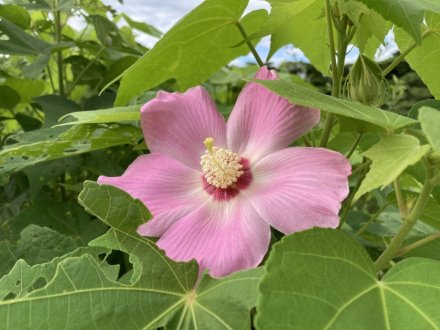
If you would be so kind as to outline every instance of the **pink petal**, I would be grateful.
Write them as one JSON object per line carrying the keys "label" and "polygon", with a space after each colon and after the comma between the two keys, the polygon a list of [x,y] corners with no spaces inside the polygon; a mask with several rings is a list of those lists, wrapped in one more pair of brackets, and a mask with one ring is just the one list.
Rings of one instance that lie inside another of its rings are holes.
{"label": "pink petal", "polygon": [[197,208],[201,204],[210,196],[203,191],[202,180],[202,173],[194,170],[167,156],[159,154],[149,154],[138,157],[128,168],[122,176],[118,177],[110,177],[100,176],[97,182],[115,186],[129,193],[131,196],[140,200],[145,204],[153,215],[153,219],[140,227],[140,234],[147,236],[160,236],[166,230],[176,221]]}
{"label": "pink petal", "polygon": [[187,261],[194,258],[198,261],[201,269],[209,269],[211,275],[219,277],[225,276],[235,271],[255,267],[260,263],[267,251],[270,239],[270,228],[261,218],[247,200],[242,197],[238,196],[227,202],[216,202],[212,200],[174,224],[162,237],[157,243],[159,247],[165,250],[167,256],[177,261]]}
{"label": "pink petal", "polygon": [[286,234],[315,227],[336,227],[339,222],[338,212],[342,201],[348,194],[349,189],[347,176],[351,173],[351,167],[347,159],[342,155],[336,152],[320,148],[305,148],[299,147],[284,149],[261,159],[252,169],[254,180],[249,188],[242,191],[253,205],[260,216],[276,229]]}
{"label": "pink petal", "polygon": [[[310,129],[319,122],[320,114],[318,110],[290,104],[287,100],[279,96],[262,86],[255,83],[248,83],[240,94],[228,121],[227,126],[227,137],[229,149],[249,159],[251,163],[268,154],[286,147],[291,143]],[[264,66],[256,75],[256,79],[269,80],[273,80],[278,77]]]}
{"label": "pink petal", "polygon": [[195,169],[200,169],[200,158],[205,149],[203,142],[207,137],[213,137],[217,146],[222,147],[226,146],[226,124],[221,114],[217,111],[214,103],[206,90],[202,87],[195,87],[184,93],[175,93],[159,92],[157,97],[144,105],[141,110],[141,123],[145,138],[151,152],[158,152],[169,156]]}

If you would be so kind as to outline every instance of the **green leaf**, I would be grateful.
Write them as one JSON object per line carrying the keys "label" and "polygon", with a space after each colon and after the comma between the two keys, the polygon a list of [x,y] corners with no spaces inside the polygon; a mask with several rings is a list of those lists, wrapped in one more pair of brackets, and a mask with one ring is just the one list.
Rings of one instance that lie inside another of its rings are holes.
{"label": "green leaf", "polygon": [[426,99],[428,100],[423,100],[419,102],[418,102],[412,106],[408,114],[409,117],[415,119],[417,119],[419,114],[419,109],[423,107],[428,107],[439,110],[440,112],[440,100]]}
{"label": "green leaf", "polygon": [[122,37],[121,37],[118,29],[115,24],[106,18],[100,15],[90,15],[89,17],[92,21],[95,28],[96,33],[99,40],[103,46],[118,47],[122,46]]}
{"label": "green leaf", "polygon": [[429,107],[423,107],[419,109],[419,120],[421,124],[421,127],[428,141],[432,147],[434,151],[440,151],[440,133],[439,129],[440,125],[440,111]]}
{"label": "green leaf", "polygon": [[[25,261],[21,259],[17,261],[9,273],[0,279],[0,310],[1,308],[1,300],[5,299],[18,298],[25,296],[32,291],[42,287],[52,279],[57,269],[57,265],[62,261],[70,257],[78,257],[87,254],[98,260],[100,255],[105,254],[110,254],[109,250],[103,248],[89,247],[82,247],[60,257],[57,257],[47,263],[35,265],[31,267]],[[109,267],[114,269],[118,266],[107,266],[107,274],[110,275]],[[114,279],[117,275],[117,268],[115,274]]]}
{"label": "green leaf", "polygon": [[427,145],[420,146],[419,139],[409,135],[399,134],[401,135],[386,135],[375,145],[371,148],[363,153],[363,156],[369,158],[372,162],[370,169],[356,194],[354,198],[356,200],[364,194],[376,188],[384,187],[394,181],[408,166],[413,165],[419,161],[431,148]]}
{"label": "green leaf", "polygon": [[92,240],[106,232],[107,227],[99,221],[91,219],[90,215],[83,210],[79,205],[66,202],[58,202],[47,196],[41,196],[35,199],[34,203],[30,206],[25,208],[17,215],[7,221],[2,221],[0,229],[0,241],[5,240],[12,242],[17,241],[22,230],[28,226],[33,224],[43,227],[47,227],[63,235],[72,237],[80,245],[86,245]]}
{"label": "green leaf", "polygon": [[407,259],[399,263],[386,273],[381,280],[377,279],[372,261],[366,251],[352,239],[341,232],[329,229],[315,229],[284,237],[281,242],[276,244],[266,264],[266,273],[261,282],[256,324],[258,329],[344,329],[362,328],[375,329],[440,329],[440,262],[432,260],[417,258]]}
{"label": "green leaf", "polygon": [[19,94],[21,99],[21,103],[30,103],[33,98],[39,96],[44,92],[45,86],[45,82],[41,80],[29,79],[23,79],[8,77],[5,84],[13,89]]}
{"label": "green leaf", "polygon": [[[139,94],[173,78],[177,81],[179,89],[183,90],[200,83],[207,79],[210,75],[235,58],[249,52],[247,46],[232,47],[242,41],[242,37],[235,23],[239,21],[242,14],[247,5],[248,0],[225,0],[220,2],[216,0],[207,0],[191,12],[170,29],[154,47],[123,73],[122,78],[115,105],[120,106]],[[267,12],[260,10],[251,13],[242,19],[242,23],[249,36],[266,21]]]}
{"label": "green leaf", "polygon": [[328,76],[330,57],[330,50],[328,46],[328,35],[326,21],[324,13],[324,1],[318,0],[270,0],[272,8],[266,29],[270,30],[275,30],[271,37],[271,45],[269,54],[269,58],[282,46],[290,43],[301,49],[316,69]]}
{"label": "green leaf", "polygon": [[22,29],[5,18],[0,18],[0,53],[14,55],[36,55],[48,53],[51,49],[51,45],[23,31]]}
{"label": "green leaf", "polygon": [[65,97],[53,94],[55,95],[47,95],[36,97],[33,101],[40,106],[45,114],[45,119],[43,128],[47,128],[51,127],[57,123],[59,118],[66,114],[70,112],[79,111],[80,107],[74,102],[70,100]]}
{"label": "green leaf", "polygon": [[[438,78],[440,74],[440,68],[438,65],[438,50],[440,46],[440,14],[429,14],[428,12],[425,19],[427,27],[427,31],[431,31],[428,36],[424,38],[422,44],[414,49],[405,57],[412,69],[416,71],[422,80],[427,86],[434,97],[440,100],[440,81]],[[404,50],[411,46],[413,42],[409,36],[399,28],[395,30],[396,41],[399,47],[399,49]]]}
{"label": "green leaf", "polygon": [[391,112],[353,102],[332,97],[299,85],[292,82],[287,82],[278,80],[268,81],[257,80],[256,82],[266,87],[281,96],[286,98],[294,104],[316,108],[334,114],[362,121],[379,127],[387,131],[391,131],[413,124],[418,122],[412,119],[401,116]]}
{"label": "green leaf", "polygon": [[140,129],[131,125],[121,125],[115,124],[111,126],[87,124],[85,125],[76,125],[68,129],[61,127],[40,130],[14,135],[12,138],[18,142],[5,146],[0,152],[0,176],[4,176],[32,165],[48,160],[57,159],[118,145],[128,144],[135,145],[143,137]]}
{"label": "green leaf", "polygon": [[0,87],[0,108],[11,110],[13,110],[18,103],[19,103],[21,99],[19,94],[12,88],[8,86],[3,85],[1,86]]}
{"label": "green leaf", "polygon": [[119,122],[130,121],[136,121],[140,120],[140,109],[141,105],[134,105],[136,106],[120,107],[108,109],[73,112],[68,114],[64,116],[59,119],[60,124],[55,126],[76,125],[80,124],[103,123]]}
{"label": "green leaf", "polygon": [[424,16],[422,1],[418,0],[384,0],[380,1],[374,0],[359,0],[370,8],[378,12],[385,18],[406,31],[412,38],[418,42],[422,42],[421,30],[421,26]]}
{"label": "green leaf", "polygon": [[28,12],[22,7],[15,5],[11,5],[8,4],[4,5],[0,5],[0,17],[8,19],[10,22],[18,26],[23,29],[27,29],[30,25],[31,19]]}
{"label": "green leaf", "polygon": [[18,259],[24,259],[27,263],[32,265],[47,262],[54,258],[62,255],[68,252],[75,250],[78,246],[76,242],[73,238],[63,235],[49,228],[31,224],[21,231],[19,241],[15,243],[1,242],[5,245],[2,247],[8,251],[8,258],[2,258],[2,262],[0,268],[0,277],[8,271]]}
{"label": "green leaf", "polygon": [[[239,329],[250,328],[250,308],[256,304],[257,285],[263,270],[257,269],[236,273],[222,279],[213,279],[205,274],[196,289],[193,289],[198,273],[196,262],[176,263],[166,258],[153,242],[138,235],[136,231],[138,225],[148,220],[150,216],[144,205],[138,200],[134,200],[126,193],[110,186],[102,186],[92,182],[86,182],[84,190],[79,197],[79,202],[111,227],[109,233],[95,242],[121,249],[129,253],[135,269],[131,281],[122,283],[106,273],[98,260],[92,256],[85,254],[80,257],[68,257],[58,263],[53,277],[41,289],[32,291],[28,294],[20,295],[18,299],[0,301],[0,319],[8,320],[10,329],[20,329],[29,324],[36,328],[53,329],[103,328],[110,329],[126,328],[145,329],[164,327],[175,329]],[[61,315],[64,317],[47,319],[41,317],[42,309],[53,315]],[[14,272],[30,272],[23,264],[18,264]],[[15,315],[22,315],[18,319]]]}
{"label": "green leaf", "polygon": [[131,18],[124,14],[122,14],[123,17],[128,24],[133,28],[148,34],[155,37],[160,38],[163,34],[153,26],[149,24],[142,22],[138,22],[131,19]]}

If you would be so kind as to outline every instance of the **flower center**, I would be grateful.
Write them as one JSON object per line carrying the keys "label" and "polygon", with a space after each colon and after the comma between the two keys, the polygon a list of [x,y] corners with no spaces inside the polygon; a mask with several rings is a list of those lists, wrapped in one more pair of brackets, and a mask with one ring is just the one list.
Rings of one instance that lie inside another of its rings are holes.
{"label": "flower center", "polygon": [[243,165],[240,164],[241,159],[237,154],[226,149],[220,148],[214,146],[214,139],[211,137],[207,137],[204,141],[206,148],[205,154],[201,157],[201,164],[206,180],[209,184],[218,188],[225,189],[235,184],[237,180],[245,171],[242,171]]}

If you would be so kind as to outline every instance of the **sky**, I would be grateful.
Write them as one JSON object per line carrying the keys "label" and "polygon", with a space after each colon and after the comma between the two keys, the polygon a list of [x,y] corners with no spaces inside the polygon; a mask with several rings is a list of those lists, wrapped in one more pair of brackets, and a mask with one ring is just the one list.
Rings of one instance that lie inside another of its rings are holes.
{"label": "sky", "polygon": [[[104,3],[110,5],[119,12],[126,13],[131,19],[145,22],[154,26],[163,32],[167,31],[180,19],[186,14],[204,1],[202,0],[125,0],[123,5],[116,0],[103,0]],[[271,62],[276,65],[284,61],[300,61],[309,62],[301,50],[290,45],[282,48],[273,55]],[[382,47],[378,53],[379,60],[390,57],[396,50],[393,33],[387,35],[387,47]],[[258,9],[265,9],[270,11],[270,6],[266,1],[260,0],[249,0],[249,5],[245,12],[252,11]],[[270,45],[270,39],[267,37],[262,39],[256,48],[260,56],[265,59],[269,51]],[[151,48],[158,40],[143,33],[138,33],[137,41],[146,46]],[[255,62],[250,53],[231,62],[231,64],[241,66],[249,62]],[[353,63],[357,57],[359,52],[356,47],[353,47],[347,57],[347,62]]]}

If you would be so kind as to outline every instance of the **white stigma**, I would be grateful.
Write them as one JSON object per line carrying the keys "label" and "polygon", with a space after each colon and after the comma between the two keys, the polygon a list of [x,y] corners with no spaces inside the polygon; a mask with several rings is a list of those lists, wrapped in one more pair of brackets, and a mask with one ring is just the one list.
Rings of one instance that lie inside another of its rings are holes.
{"label": "white stigma", "polygon": [[205,139],[204,143],[207,149],[201,159],[201,165],[207,182],[215,187],[225,189],[237,182],[238,178],[244,173],[242,170],[243,166],[240,164],[241,158],[235,153],[223,148],[214,147],[214,139],[210,137]]}

